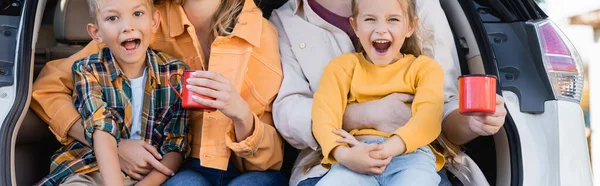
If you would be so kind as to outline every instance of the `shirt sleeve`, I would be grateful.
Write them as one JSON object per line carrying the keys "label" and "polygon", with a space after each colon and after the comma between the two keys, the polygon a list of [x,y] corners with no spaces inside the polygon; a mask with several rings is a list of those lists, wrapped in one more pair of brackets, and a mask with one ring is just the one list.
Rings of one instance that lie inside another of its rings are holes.
{"label": "shirt sleeve", "polygon": [[336,139],[340,137],[333,133],[333,130],[342,128],[342,120],[348,100],[348,96],[351,80],[351,76],[349,72],[341,66],[339,62],[345,60],[338,57],[328,64],[324,71],[317,91],[314,96],[314,101],[312,109],[312,118],[313,120],[312,131],[316,139],[321,146],[324,158],[321,163],[324,167],[329,168],[332,164],[336,164],[337,162],[331,153],[334,148],[344,144],[336,142]]}
{"label": "shirt sleeve", "polygon": [[442,9],[439,1],[421,0],[417,0],[416,8],[418,13],[419,21],[424,40],[423,45],[423,54],[430,57],[440,64],[444,72],[444,101],[445,101],[443,118],[447,117],[452,112],[458,108],[458,88],[457,79],[461,73],[456,47],[451,30],[446,17]]}
{"label": "shirt sleeve", "polygon": [[73,104],[73,78],[72,69],[73,63],[77,60],[98,52],[102,46],[94,41],[92,41],[82,50],[66,59],[55,60],[47,63],[42,70],[33,85],[31,108],[36,112],[38,116],[48,124],[51,131],[62,144],[68,144],[74,139],[67,135],[72,126],[80,119],[80,115]]}
{"label": "shirt sleeve", "polygon": [[[188,116],[189,114],[188,110],[182,107],[181,99],[170,89],[167,90],[172,91],[167,95],[173,96],[173,101],[170,108],[170,111],[172,114],[171,120],[166,125],[163,132],[164,141],[160,148],[161,154],[166,154],[170,152],[179,152],[184,153],[187,149]],[[178,65],[177,73],[183,74],[183,73],[187,68],[182,62],[181,65]],[[173,86],[180,90],[181,92],[182,85],[181,81],[177,81],[178,83]]]}
{"label": "shirt sleeve", "polygon": [[98,79],[93,73],[97,71],[93,65],[85,65],[85,59],[84,59],[74,63],[73,68],[73,76],[75,92],[74,100],[74,104],[82,119],[84,124],[86,140],[93,149],[93,133],[97,130],[106,132],[114,136],[118,144],[120,138],[120,128],[115,120],[118,113],[113,109],[107,107],[106,101],[103,97],[103,91]]}
{"label": "shirt sleeve", "polygon": [[289,39],[286,33],[283,29],[281,21],[275,12],[271,18],[272,22],[279,31],[279,43],[282,66],[284,77],[277,97],[274,102],[273,118],[275,122],[275,125],[282,136],[288,143],[297,149],[303,149],[310,148],[317,151],[319,146],[312,133],[311,111],[313,103],[313,92],[311,91],[309,83],[303,71],[292,50]]}
{"label": "shirt sleeve", "polygon": [[227,130],[226,144],[239,158],[241,156],[244,169],[250,171],[279,170],[281,167],[283,159],[283,142],[273,124],[272,116],[270,111],[266,111],[260,117],[253,112],[254,122],[254,130],[251,135],[242,141],[236,142],[235,130],[232,124]]}
{"label": "shirt sleeve", "polygon": [[442,68],[435,62],[429,59],[428,61],[421,61],[422,65],[418,70],[415,85],[416,89],[414,99],[411,106],[412,117],[410,119],[404,126],[396,130],[393,134],[397,135],[402,138],[406,146],[406,150],[405,153],[409,153],[434,141],[440,135],[444,101],[443,88],[444,77]]}

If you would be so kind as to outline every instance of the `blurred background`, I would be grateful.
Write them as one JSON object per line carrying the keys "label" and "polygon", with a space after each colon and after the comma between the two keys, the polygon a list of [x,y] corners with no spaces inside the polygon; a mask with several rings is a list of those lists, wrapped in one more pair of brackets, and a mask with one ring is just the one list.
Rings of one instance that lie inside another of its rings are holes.
{"label": "blurred background", "polygon": [[584,90],[581,101],[581,106],[584,112],[586,123],[586,134],[590,148],[592,163],[592,171],[598,173],[594,175],[594,180],[600,180],[600,150],[600,127],[598,122],[600,119],[599,115],[600,109],[595,109],[594,106],[599,105],[600,97],[591,97],[590,89],[593,92],[598,92],[599,85],[593,82],[600,82],[599,78],[600,68],[595,62],[600,61],[600,0],[536,0],[540,6],[549,16],[563,31],[575,46],[579,53],[585,66],[584,82]]}

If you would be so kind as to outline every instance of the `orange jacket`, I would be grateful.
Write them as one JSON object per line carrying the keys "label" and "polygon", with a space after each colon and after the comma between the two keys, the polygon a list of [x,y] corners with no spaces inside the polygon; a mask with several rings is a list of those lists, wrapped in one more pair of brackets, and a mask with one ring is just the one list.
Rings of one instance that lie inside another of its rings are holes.
{"label": "orange jacket", "polygon": [[[273,124],[272,113],[272,103],[281,85],[282,75],[277,38],[277,31],[266,19],[262,18],[262,14],[252,0],[245,0],[244,6],[232,35],[224,37],[217,37],[211,45],[210,58],[208,70],[218,72],[227,77],[250,107],[255,117],[254,131],[251,136],[240,142],[236,141],[233,121],[218,111],[212,113],[196,111],[191,113],[191,156],[200,159],[201,165],[205,167],[226,170],[233,151],[234,155],[234,164],[241,170],[277,170],[281,167],[283,159],[283,143]],[[79,59],[98,52],[102,45],[92,41],[82,50],[66,59],[55,60],[47,63],[33,86],[33,101],[31,106],[36,113],[50,125],[50,129],[61,143],[67,143],[74,139],[66,135],[70,128],[81,117],[73,105],[72,91],[73,83],[71,67],[75,60]],[[187,18],[183,9],[179,4],[165,3],[156,7],[161,14],[161,21],[160,28],[154,36],[150,47],[166,53],[182,60],[192,69],[201,69],[204,59],[202,49],[199,44],[194,27]]]}

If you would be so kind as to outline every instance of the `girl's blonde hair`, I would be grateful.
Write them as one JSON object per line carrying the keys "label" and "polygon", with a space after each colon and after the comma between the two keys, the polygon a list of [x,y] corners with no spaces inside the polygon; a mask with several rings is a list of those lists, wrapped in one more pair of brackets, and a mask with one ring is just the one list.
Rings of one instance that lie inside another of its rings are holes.
{"label": "girl's blonde hair", "polygon": [[[214,39],[219,36],[227,36],[231,34],[242,10],[244,4],[244,0],[222,0],[215,14],[212,19],[211,24],[211,35]],[[159,4],[167,2],[173,2],[180,5],[184,4],[186,0],[154,0],[155,4]]]}
{"label": "girl's blonde hair", "polygon": [[[406,54],[411,54],[417,57],[422,54],[422,51],[420,43],[420,32],[417,25],[415,21],[417,17],[416,6],[415,0],[398,0],[399,3],[406,8],[407,19],[410,26],[414,26],[415,31],[413,33],[410,37],[405,39],[403,44],[400,50],[401,53]],[[353,0],[352,5],[352,18],[356,20],[359,13],[358,2],[360,0]],[[363,49],[359,42],[356,47],[357,52],[362,52]]]}
{"label": "girl's blonde hair", "polygon": [[[420,41],[420,37],[421,31],[418,26],[418,25],[414,23],[417,17],[416,4],[416,0],[398,0],[399,3],[406,8],[407,17],[410,25],[415,27],[415,30],[410,38],[406,38],[400,50],[401,53],[406,54],[411,54],[417,57],[423,53],[420,43],[424,41]],[[453,158],[458,155],[461,150],[459,146],[453,144],[447,139],[442,132],[435,141],[431,143],[434,148],[443,155],[446,160],[451,162],[453,166],[455,162]],[[316,152],[311,154],[305,158],[309,160],[305,164],[301,166],[304,172],[306,172],[311,168],[320,164],[320,162],[323,158],[322,152],[320,149]],[[358,5],[358,0],[353,0],[352,5],[352,18],[355,19],[357,18],[359,12]],[[357,52],[363,52],[363,49],[359,41],[356,47]]]}

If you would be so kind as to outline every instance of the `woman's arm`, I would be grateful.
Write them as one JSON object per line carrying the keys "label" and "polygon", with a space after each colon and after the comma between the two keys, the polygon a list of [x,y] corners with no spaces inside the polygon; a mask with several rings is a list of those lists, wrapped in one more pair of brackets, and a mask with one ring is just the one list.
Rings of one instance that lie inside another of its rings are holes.
{"label": "woman's arm", "polygon": [[468,116],[460,114],[457,109],[451,112],[443,121],[443,133],[450,142],[456,145],[462,145],[470,141],[479,136],[489,136],[497,133],[499,129],[503,126],[507,112],[504,106],[504,99],[500,95],[496,95],[496,113],[491,114]]}
{"label": "woman's arm", "polygon": [[314,150],[318,149],[319,145],[312,135],[312,129],[311,112],[313,101],[313,93],[303,71],[292,50],[290,41],[284,29],[281,21],[277,12],[273,12],[270,20],[279,32],[279,49],[284,77],[276,99],[273,104],[273,118],[275,125],[283,138],[294,147],[298,149],[303,149],[310,148]]}
{"label": "woman's arm", "polygon": [[[77,53],[65,59],[56,60],[46,63],[33,85],[32,100],[31,107],[44,121],[50,125],[50,129],[55,135],[59,142],[66,144],[70,143],[74,138],[80,142],[87,143],[84,136],[82,122],[81,124],[80,116],[73,103],[72,90],[73,92],[73,78],[72,67],[75,61],[99,51],[100,47],[95,41],[91,41],[87,46]],[[71,131],[73,125],[77,130]]]}
{"label": "woman's arm", "polygon": [[343,125],[343,129],[347,131],[351,131],[355,129],[373,128],[379,131],[390,133],[405,125],[411,117],[411,108],[405,104],[412,102],[414,97],[407,94],[393,93],[381,99],[362,103],[356,103],[350,104],[346,107],[346,111],[344,112]]}

